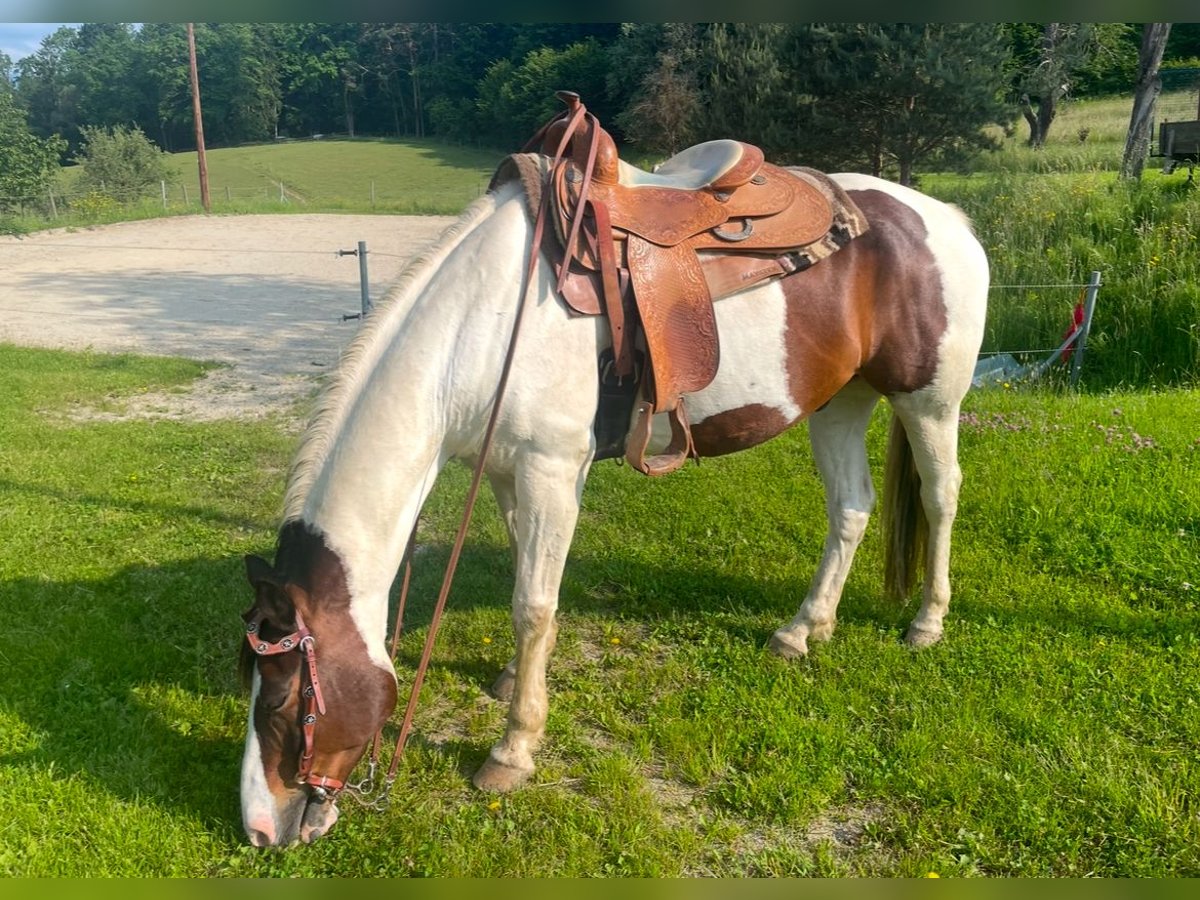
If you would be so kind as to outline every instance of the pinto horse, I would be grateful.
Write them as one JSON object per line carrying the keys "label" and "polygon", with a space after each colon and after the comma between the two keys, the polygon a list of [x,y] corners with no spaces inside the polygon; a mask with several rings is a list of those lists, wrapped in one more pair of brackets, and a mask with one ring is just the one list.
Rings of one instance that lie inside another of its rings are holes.
{"label": "pinto horse", "polygon": [[[530,776],[547,715],[546,663],[555,643],[558,593],[596,445],[593,430],[599,385],[597,357],[612,339],[603,320],[569,314],[544,259],[529,286],[523,282],[534,229],[520,184],[507,183],[477,200],[434,246],[406,269],[351,342],[303,437],[289,475],[275,563],[248,556],[246,569],[256,597],[247,619],[261,647],[242,647],[252,697],[240,785],[243,823],[251,843],[262,846],[317,839],[337,821],[336,795],[395,706],[398,682],[385,644],[389,593],[423,503],[446,462],[478,457],[519,306],[525,316],[485,468],[513,544],[516,563],[512,610],[516,652],[493,689],[510,702],[505,732],[472,780],[483,791],[511,791]],[[775,632],[768,647],[786,658],[832,636],[841,591],[875,501],[864,438],[874,406],[885,395],[892,409],[884,508],[891,591],[905,594],[924,565],[923,598],[905,638],[914,647],[939,641],[950,598],[949,551],[961,477],[957,459],[958,416],[982,339],[989,274],[984,252],[961,211],[905,187],[860,174],[833,175],[868,219],[870,230],[812,268],[746,290],[716,303],[721,364],[711,385],[687,398],[697,452],[708,457],[751,448],[807,418],[814,457],[826,492],[828,534],[813,582],[795,617]]]}

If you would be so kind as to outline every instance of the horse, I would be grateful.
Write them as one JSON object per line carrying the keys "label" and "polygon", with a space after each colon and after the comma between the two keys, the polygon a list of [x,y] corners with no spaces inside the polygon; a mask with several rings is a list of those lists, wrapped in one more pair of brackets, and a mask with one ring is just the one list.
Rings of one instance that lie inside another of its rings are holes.
{"label": "horse", "polygon": [[[602,319],[571,315],[543,258],[526,285],[534,224],[520,185],[510,181],[478,198],[436,242],[409,265],[361,326],[317,402],[288,474],[274,563],[249,555],[245,569],[254,594],[241,661],[251,694],[240,785],[243,826],[256,847],[313,841],[327,833],[339,817],[335,797],[396,705],[398,680],[386,647],[389,594],[423,503],[447,462],[477,459],[506,358],[506,341],[523,304],[522,324],[485,468],[516,558],[511,610],[516,654],[499,675],[492,692],[509,703],[505,730],[472,780],[480,790],[513,791],[530,777],[547,714],[546,667],[556,639],[558,594],[596,444],[593,428],[599,385],[597,358],[612,339]],[[747,450],[805,420],[825,493],[828,530],[818,568],[798,612],[771,636],[768,650],[789,659],[807,654],[810,642],[831,639],[843,586],[876,501],[864,433],[880,396],[891,406],[883,506],[889,592],[904,596],[924,567],[921,603],[904,639],[919,648],[939,641],[950,600],[949,554],[961,480],[957,456],[958,417],[983,337],[989,264],[965,213],[919,192],[868,175],[832,175],[870,222],[868,231],[814,266],[716,302],[721,364],[711,385],[687,398],[696,453],[705,457]]]}

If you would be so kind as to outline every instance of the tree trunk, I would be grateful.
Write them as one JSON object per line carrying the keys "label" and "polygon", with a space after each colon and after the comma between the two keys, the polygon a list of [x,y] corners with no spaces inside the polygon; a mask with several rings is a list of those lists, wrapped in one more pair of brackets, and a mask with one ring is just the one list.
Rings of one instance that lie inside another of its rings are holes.
{"label": "tree trunk", "polygon": [[1161,83],[1158,73],[1171,27],[1171,23],[1145,23],[1139,53],[1139,65],[1133,107],[1120,172],[1121,179],[1140,179],[1149,153],[1153,116],[1157,98],[1161,90]]}
{"label": "tree trunk", "polygon": [[1030,128],[1030,135],[1026,145],[1039,150],[1043,148],[1047,138],[1050,127],[1057,113],[1058,100],[1066,94],[1064,89],[1054,88],[1049,91],[1046,96],[1039,98],[1036,102],[1036,111],[1028,95],[1023,96],[1021,102],[1022,113]]}

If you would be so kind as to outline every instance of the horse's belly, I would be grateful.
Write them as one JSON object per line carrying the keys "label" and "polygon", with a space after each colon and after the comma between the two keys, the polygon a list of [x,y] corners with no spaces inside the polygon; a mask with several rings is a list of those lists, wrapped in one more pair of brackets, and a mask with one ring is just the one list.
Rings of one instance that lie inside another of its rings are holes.
{"label": "horse's belly", "polygon": [[[720,346],[720,365],[714,381],[702,391],[686,396],[684,401],[697,450],[701,456],[722,455],[755,446],[779,434],[811,411],[799,407],[791,395],[786,341],[787,333],[787,308],[783,293],[776,284],[770,284],[717,302],[715,306]],[[666,445],[670,430],[665,416],[658,416],[649,452],[660,452]]]}

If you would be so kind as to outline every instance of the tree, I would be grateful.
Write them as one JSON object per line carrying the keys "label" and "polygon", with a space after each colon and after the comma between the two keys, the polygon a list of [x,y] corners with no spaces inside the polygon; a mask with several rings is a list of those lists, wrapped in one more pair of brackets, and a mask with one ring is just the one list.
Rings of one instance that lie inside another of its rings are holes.
{"label": "tree", "polygon": [[1034,26],[1027,23],[1018,23],[1009,27],[1017,65],[1014,77],[1014,90],[1022,114],[1029,126],[1030,132],[1027,144],[1036,149],[1043,147],[1062,102],[1070,96],[1076,83],[1098,59],[1118,55],[1129,26],[1119,23],[1047,23]]}
{"label": "tree", "polygon": [[74,160],[83,168],[79,184],[84,190],[101,191],[119,200],[126,201],[142,196],[150,187],[157,187],[161,181],[174,179],[174,172],[167,155],[151,142],[140,129],[118,126],[111,129],[89,126],[81,128],[84,143]]}
{"label": "tree", "polygon": [[1119,176],[1125,179],[1140,179],[1149,151],[1155,103],[1161,90],[1161,83],[1158,74],[1171,27],[1171,23],[1145,23],[1139,54],[1138,76],[1130,123]]}
{"label": "tree", "polygon": [[[636,81],[637,89],[621,107],[623,111],[617,114],[614,121],[627,139],[649,150],[669,155],[677,152],[695,141],[704,102],[697,73],[698,48],[693,27],[687,24],[669,23],[662,26],[660,48],[652,56],[642,74]],[[629,67],[631,60],[628,48],[620,62],[614,61],[608,81],[610,97],[621,79],[614,80],[613,72],[618,69],[628,77],[633,76]]]}
{"label": "tree", "polygon": [[43,197],[58,169],[60,154],[65,150],[65,141],[57,137],[43,139],[31,133],[27,126],[25,114],[16,104],[13,91],[0,90],[0,209],[10,209]]}
{"label": "tree", "polygon": [[789,44],[789,82],[794,98],[787,112],[794,118],[793,153],[822,168],[855,168],[881,177],[892,171],[902,184],[913,184],[918,165],[954,166],[997,144],[984,127],[1007,120],[1010,111],[1003,101],[1003,73],[1008,51],[1001,32],[996,25],[968,23],[880,24],[857,24],[796,26]]}

